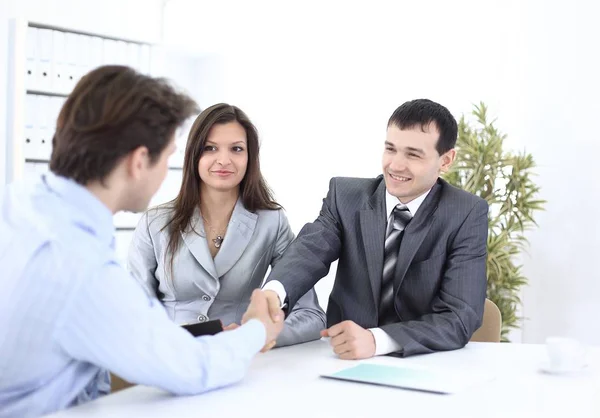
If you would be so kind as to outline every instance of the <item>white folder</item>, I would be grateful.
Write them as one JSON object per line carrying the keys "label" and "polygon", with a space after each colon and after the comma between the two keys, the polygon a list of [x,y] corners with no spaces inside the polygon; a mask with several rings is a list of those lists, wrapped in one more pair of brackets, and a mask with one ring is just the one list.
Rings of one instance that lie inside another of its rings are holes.
{"label": "white folder", "polygon": [[38,90],[50,91],[52,87],[52,69],[53,37],[52,30],[44,29],[39,29],[37,33],[36,53],[38,57],[38,68],[36,85]]}
{"label": "white folder", "polygon": [[116,41],[108,39],[103,39],[103,61],[104,65],[112,65],[117,64],[117,48]]}
{"label": "white folder", "polygon": [[50,120],[53,109],[53,98],[44,96],[40,96],[38,99],[39,140],[36,146],[36,154],[38,159],[45,160],[49,160],[51,151],[51,141],[53,133]]}
{"label": "white folder", "polygon": [[34,90],[37,89],[37,70],[38,58],[36,53],[38,40],[38,29],[36,28],[28,27],[26,37],[26,75],[25,77],[26,89]]}
{"label": "white folder", "polygon": [[128,58],[128,66],[138,71],[140,71],[140,48],[139,44],[133,43],[129,43],[127,44],[128,50],[127,54]]}
{"label": "white folder", "polygon": [[143,213],[137,213],[121,211],[115,214],[113,218],[115,227],[132,228],[136,227]]}
{"label": "white folder", "polygon": [[146,44],[142,44],[140,48],[140,71],[144,74],[150,74],[151,68],[151,55],[150,46]]}
{"label": "white folder", "polygon": [[97,68],[103,65],[103,39],[99,37],[92,37],[91,42],[91,51],[92,51],[90,67],[93,69]]}
{"label": "white folder", "polygon": [[37,100],[38,96],[28,94],[25,99],[25,111],[24,115],[25,125],[23,143],[23,158],[28,159],[33,158],[37,158],[36,149],[38,148],[34,145],[38,143],[38,133],[36,124],[37,116]]}
{"label": "white folder", "polygon": [[23,170],[23,179],[28,182],[32,181],[36,180],[35,179],[38,175],[37,168],[35,163],[26,162],[24,165]]}
{"label": "white folder", "polygon": [[63,31],[54,30],[53,33],[53,74],[51,86],[51,90],[55,92],[63,93],[67,91],[66,84],[67,73],[65,51],[65,35]]}
{"label": "white folder", "polygon": [[70,93],[73,89],[75,85],[78,80],[79,69],[77,65],[78,55],[79,51],[78,46],[78,35],[71,33],[65,33],[66,47],[66,58],[68,75],[66,79],[66,93]]}
{"label": "white folder", "polygon": [[117,41],[116,45],[117,51],[117,64],[122,65],[127,65],[129,64],[129,60],[127,55],[128,53],[128,47],[126,42],[122,41]]}
{"label": "white folder", "polygon": [[91,66],[90,66],[92,50],[91,49],[91,37],[84,35],[77,35],[77,58],[78,74],[76,82],[78,82],[83,76],[89,72]]}

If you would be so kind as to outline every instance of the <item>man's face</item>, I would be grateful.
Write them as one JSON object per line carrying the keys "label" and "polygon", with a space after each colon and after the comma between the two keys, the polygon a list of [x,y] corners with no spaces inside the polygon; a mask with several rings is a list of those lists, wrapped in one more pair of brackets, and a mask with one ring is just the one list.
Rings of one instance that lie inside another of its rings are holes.
{"label": "man's face", "polygon": [[448,169],[455,157],[455,151],[451,150],[440,156],[436,148],[439,137],[439,133],[435,124],[431,123],[424,131],[420,126],[405,129],[401,129],[394,125],[388,127],[382,161],[383,174],[388,192],[406,204],[429,190],[436,182],[440,173]]}
{"label": "man's face", "polygon": [[175,152],[176,148],[174,138],[172,138],[170,142],[160,154],[158,159],[153,164],[150,160],[149,155],[141,156],[145,160],[137,167],[142,167],[137,171],[136,179],[133,183],[130,191],[126,211],[139,212],[145,211],[148,207],[152,198],[160,188],[168,172],[168,161],[170,156]]}

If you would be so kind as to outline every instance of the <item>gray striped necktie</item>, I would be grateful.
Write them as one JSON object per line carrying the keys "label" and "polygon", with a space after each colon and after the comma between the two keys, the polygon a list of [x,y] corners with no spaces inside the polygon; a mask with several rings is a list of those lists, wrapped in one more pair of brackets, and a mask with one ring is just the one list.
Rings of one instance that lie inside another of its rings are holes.
{"label": "gray striped necktie", "polygon": [[398,257],[399,249],[403,231],[412,218],[412,215],[406,205],[399,203],[393,210],[388,221],[384,250],[384,261],[382,283],[379,310],[379,325],[383,325],[395,322],[398,320],[394,307],[393,298],[394,294],[393,289],[394,275]]}

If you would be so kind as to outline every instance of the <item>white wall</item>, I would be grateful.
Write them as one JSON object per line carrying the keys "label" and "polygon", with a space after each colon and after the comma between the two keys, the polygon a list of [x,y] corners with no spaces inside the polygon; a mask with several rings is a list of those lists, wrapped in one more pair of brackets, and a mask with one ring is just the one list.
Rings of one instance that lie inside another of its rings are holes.
{"label": "white wall", "polygon": [[534,154],[539,164],[539,180],[548,203],[546,211],[538,216],[540,228],[530,234],[531,247],[524,271],[532,282],[524,294],[524,315],[528,318],[523,329],[524,341],[541,343],[547,335],[557,334],[571,335],[589,343],[600,344],[600,323],[597,319],[600,299],[600,273],[597,260],[600,248],[600,187],[597,183],[597,160],[600,153],[600,135],[597,127],[600,111],[598,99],[600,95],[600,53],[598,47],[600,32],[596,20],[600,13],[600,4],[591,1],[563,2],[539,2],[531,2],[526,10],[528,25],[526,47],[529,52],[524,66],[523,99],[522,108],[525,114],[522,143]]}
{"label": "white wall", "polygon": [[[498,127],[510,134],[506,145],[532,152],[540,165],[538,181],[548,202],[547,211],[538,216],[540,229],[531,233],[530,256],[524,256],[525,271],[531,282],[524,294],[526,324],[512,339],[538,343],[551,334],[571,335],[593,343],[600,343],[600,326],[592,313],[597,304],[600,285],[593,256],[600,251],[600,224],[595,218],[600,200],[593,173],[595,156],[600,150],[594,122],[598,113],[598,49],[599,29],[594,29],[592,20],[599,12],[592,1],[452,1],[394,2],[308,1],[297,3],[266,1],[222,2],[171,0],[165,14],[165,41],[211,57],[218,53],[220,72],[204,80],[200,70],[198,84],[218,82],[221,88],[210,93],[211,102],[228,101],[244,108],[258,126],[263,138],[262,167],[280,202],[285,206],[295,232],[317,215],[331,175],[377,176],[386,122],[393,109],[406,100],[424,96],[446,104],[457,117],[471,111],[471,103],[485,101],[498,119]],[[333,274],[318,286],[320,300],[325,305]]]}

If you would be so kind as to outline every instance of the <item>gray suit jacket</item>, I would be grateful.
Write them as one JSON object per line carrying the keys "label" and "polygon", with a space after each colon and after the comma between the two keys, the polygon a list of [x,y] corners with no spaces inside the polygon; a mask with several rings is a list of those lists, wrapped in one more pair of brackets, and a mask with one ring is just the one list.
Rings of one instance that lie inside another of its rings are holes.
{"label": "gray suit jacket", "polygon": [[[394,289],[394,303],[399,322],[380,327],[402,346],[402,351],[393,354],[404,356],[463,347],[481,324],[486,293],[486,270],[488,218],[488,205],[483,199],[458,189],[439,179],[404,231],[395,272]],[[385,211],[385,183],[382,175],[374,179],[333,178],[319,216],[315,222],[305,225],[282,259],[272,271],[267,280],[279,280],[283,285],[291,305],[329,271],[330,263],[339,258],[336,277],[327,309],[328,326],[350,319],[365,328],[378,327],[378,308],[382,277],[385,233],[387,221]]]}
{"label": "gray suit jacket", "polygon": [[[199,210],[195,212],[191,223],[193,227],[182,233],[182,241],[175,255],[172,276],[170,266],[170,256],[164,259],[170,233],[163,229],[172,214],[171,210],[164,205],[149,210],[141,219],[135,231],[129,252],[128,265],[130,272],[148,291],[162,302],[172,320],[179,324],[200,322],[212,319],[219,319],[226,325],[234,322],[239,324],[249,304],[250,296],[253,290],[261,287],[268,268],[276,264],[294,237],[283,210],[263,210],[253,213],[246,210],[239,199],[233,212],[223,243],[214,260],[210,254]],[[325,328],[325,315],[318,303],[314,289],[308,288],[302,295],[298,295],[291,314],[286,319],[285,326],[277,341],[278,346],[295,344],[320,338],[319,331]]]}

